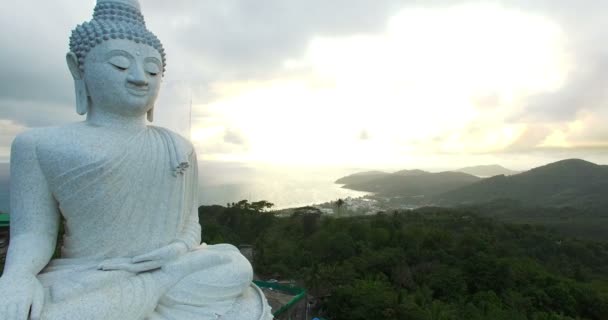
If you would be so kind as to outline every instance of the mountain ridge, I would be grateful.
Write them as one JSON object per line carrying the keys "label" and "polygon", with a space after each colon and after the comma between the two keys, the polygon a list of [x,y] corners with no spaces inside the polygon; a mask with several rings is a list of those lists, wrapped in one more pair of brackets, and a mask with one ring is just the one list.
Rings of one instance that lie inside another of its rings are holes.
{"label": "mountain ridge", "polygon": [[569,206],[596,212],[608,209],[608,167],[579,159],[565,159],[534,168],[525,172],[510,176],[501,175],[485,179],[467,186],[438,195],[435,199],[441,204],[457,205],[462,204],[481,203],[499,199],[513,199],[529,205],[553,207],[565,207]]}
{"label": "mountain ridge", "polygon": [[470,166],[461,168],[454,171],[467,173],[473,175],[480,177],[490,177],[503,174],[506,175],[512,175],[517,174],[522,172],[519,171],[511,170],[504,167],[500,165],[494,164],[489,165],[484,165]]}
{"label": "mountain ridge", "polygon": [[375,171],[368,171],[356,173],[340,178],[335,181],[336,184],[345,184],[358,183],[362,183],[376,179],[385,176],[392,174],[382,171]]}
{"label": "mountain ridge", "polygon": [[343,188],[360,191],[373,192],[379,194],[391,196],[425,196],[437,194],[458,188],[482,179],[465,173],[448,171],[436,173],[432,173],[420,170],[402,170],[391,174],[377,175],[372,175],[366,176],[364,180],[360,177],[351,175],[337,180],[345,184]]}
{"label": "mountain ridge", "polygon": [[581,159],[564,159],[511,175],[500,174],[484,178],[458,171],[448,171],[433,173],[420,170],[402,170],[391,174],[385,173],[381,175],[368,175],[366,179],[359,181],[346,177],[339,179],[344,182],[344,188],[361,191],[372,192],[380,196],[408,198],[414,196],[425,199],[420,204],[446,206],[478,204],[504,199],[508,199],[518,201],[528,206],[553,207],[573,207],[592,212],[608,212],[608,165],[600,165]]}

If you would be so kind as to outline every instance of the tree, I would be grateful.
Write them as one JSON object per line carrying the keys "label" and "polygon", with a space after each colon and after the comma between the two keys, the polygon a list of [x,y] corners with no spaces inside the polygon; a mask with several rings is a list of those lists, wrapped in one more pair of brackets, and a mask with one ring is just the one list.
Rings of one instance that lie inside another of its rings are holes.
{"label": "tree", "polygon": [[250,204],[250,209],[251,209],[257,212],[263,212],[267,209],[273,208],[274,204],[265,200],[261,200],[261,201],[254,202]]}
{"label": "tree", "polygon": [[335,204],[337,211],[338,215],[342,215],[343,214],[344,204],[345,206],[345,201],[343,199],[339,198],[335,203]]}
{"label": "tree", "polygon": [[397,306],[397,294],[388,282],[377,279],[366,279],[362,280],[355,280],[352,284],[336,288],[328,300],[327,304],[327,308],[333,319],[339,320],[346,319],[350,320],[389,319],[398,319],[394,308]]}

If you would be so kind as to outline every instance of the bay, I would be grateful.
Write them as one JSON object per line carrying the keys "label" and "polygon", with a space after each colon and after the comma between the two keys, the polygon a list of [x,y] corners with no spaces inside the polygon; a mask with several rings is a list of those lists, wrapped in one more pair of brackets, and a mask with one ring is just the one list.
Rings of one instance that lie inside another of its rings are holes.
{"label": "bay", "polygon": [[203,162],[199,168],[200,192],[199,199],[201,204],[210,205],[215,204],[224,205],[245,199],[251,201],[265,200],[275,204],[274,209],[280,209],[324,203],[347,197],[361,197],[369,193],[345,189],[333,182],[343,176],[356,172],[361,169],[347,169],[331,167],[281,166],[243,164],[235,163],[213,162]]}

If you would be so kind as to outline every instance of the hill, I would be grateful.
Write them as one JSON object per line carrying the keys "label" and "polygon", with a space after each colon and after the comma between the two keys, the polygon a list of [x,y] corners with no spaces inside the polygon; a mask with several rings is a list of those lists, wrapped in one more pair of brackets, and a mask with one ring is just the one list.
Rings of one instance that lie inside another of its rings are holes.
{"label": "hill", "polygon": [[413,169],[415,170],[404,170],[398,171],[394,173],[395,175],[410,176],[417,176],[430,174],[430,172],[425,171],[417,169]]}
{"label": "hill", "polygon": [[520,173],[519,171],[510,170],[499,165],[481,165],[477,166],[472,166],[459,169],[454,171],[470,174],[480,177],[490,177],[498,175],[512,175]]}
{"label": "hill", "polygon": [[498,199],[511,199],[519,201],[526,205],[554,207],[573,207],[595,212],[604,211],[608,208],[608,167],[577,159],[569,159],[553,163],[511,176],[500,175],[482,180],[473,184],[443,193],[435,198],[439,204],[461,204],[482,203]]}
{"label": "hill", "polygon": [[374,192],[379,195],[390,196],[426,196],[439,194],[465,186],[481,180],[481,179],[475,176],[459,172],[451,172],[449,171],[436,173],[432,173],[419,170],[405,170],[391,174],[387,174],[378,176],[358,182],[352,182],[345,185],[344,188],[360,191]]}
{"label": "hill", "polygon": [[349,175],[341,178],[335,181],[336,184],[355,184],[364,183],[383,177],[390,175],[391,174],[386,172],[380,171],[365,171],[367,172],[362,172]]}

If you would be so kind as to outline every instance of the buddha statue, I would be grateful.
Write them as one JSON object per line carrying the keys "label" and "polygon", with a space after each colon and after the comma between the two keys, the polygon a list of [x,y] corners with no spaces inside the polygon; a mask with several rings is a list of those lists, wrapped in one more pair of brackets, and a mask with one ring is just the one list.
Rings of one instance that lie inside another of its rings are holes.
{"label": "buddha statue", "polygon": [[[92,20],[76,27],[71,36],[67,64],[75,84],[77,113],[87,116],[85,121],[58,127],[32,129],[17,136],[11,147],[11,237],[4,272],[0,280],[0,320],[38,319],[53,320],[62,319],[105,320],[109,319],[192,320],[201,319],[244,320],[273,319],[263,292],[252,283],[252,267],[235,247],[227,244],[211,245],[201,244],[201,229],[198,218],[196,153],[188,140],[166,129],[146,124],[153,120],[154,106],[166,65],[164,50],[159,40],[147,29],[137,0],[98,0]],[[60,258],[53,259],[61,220],[65,228]]]}

